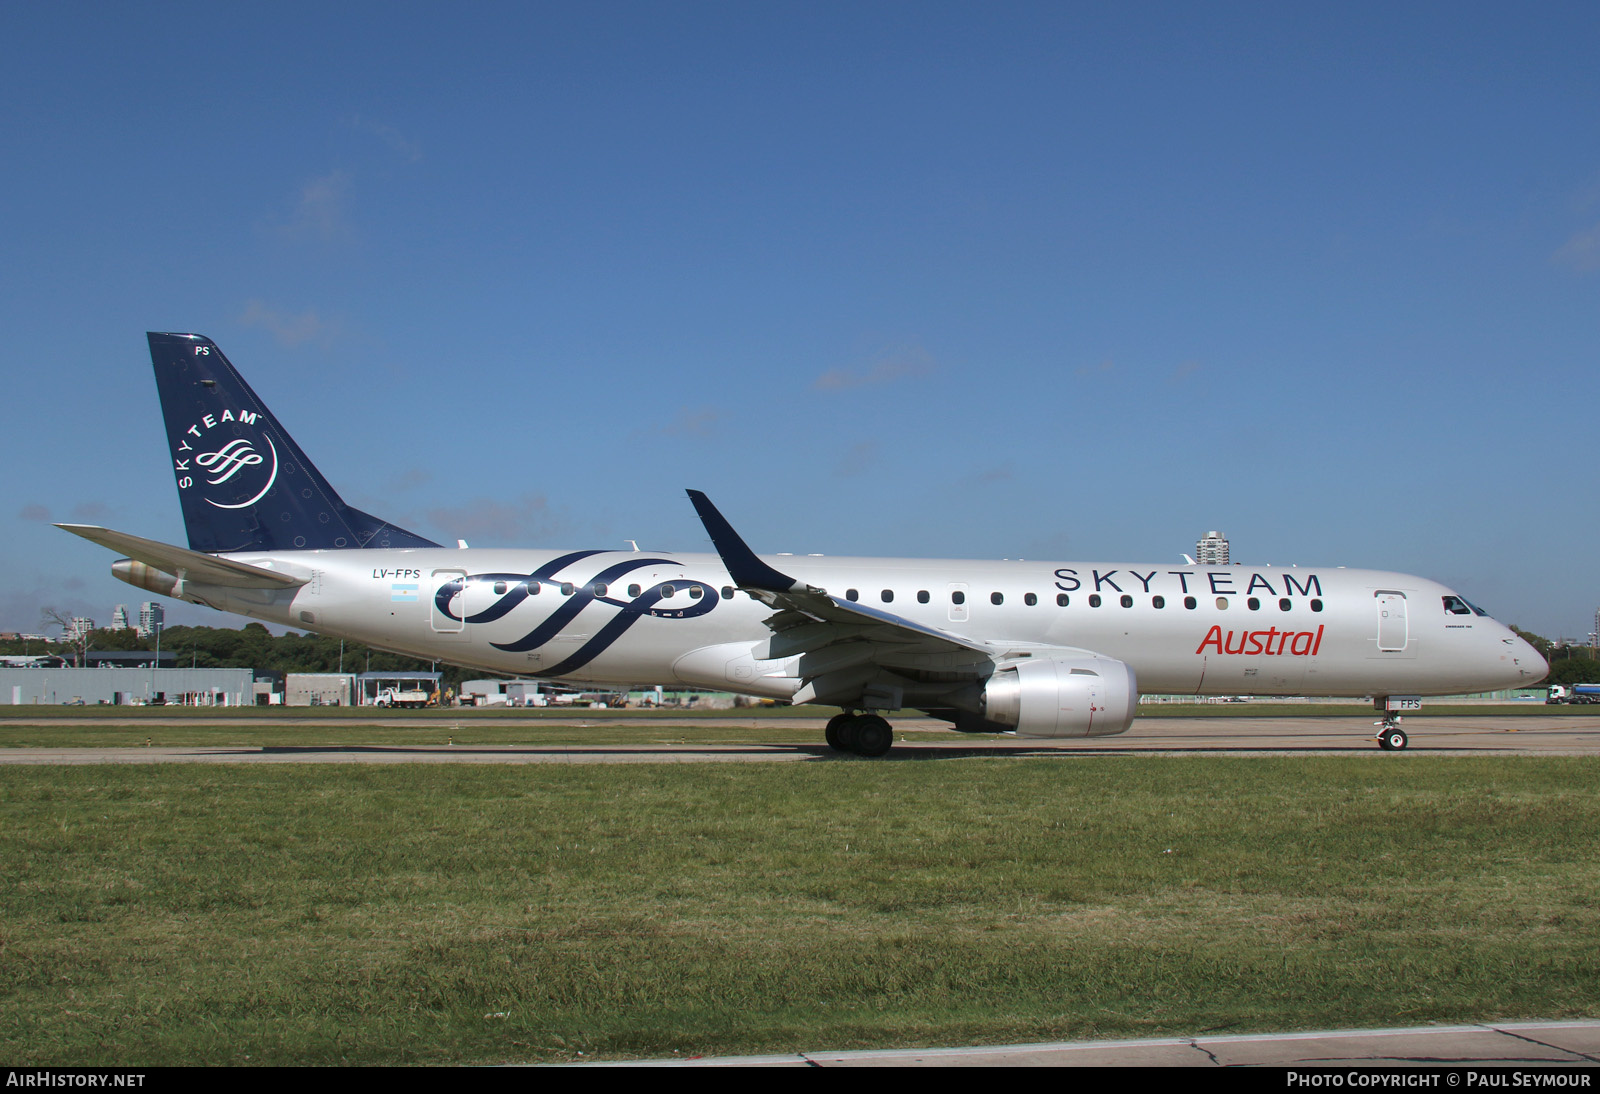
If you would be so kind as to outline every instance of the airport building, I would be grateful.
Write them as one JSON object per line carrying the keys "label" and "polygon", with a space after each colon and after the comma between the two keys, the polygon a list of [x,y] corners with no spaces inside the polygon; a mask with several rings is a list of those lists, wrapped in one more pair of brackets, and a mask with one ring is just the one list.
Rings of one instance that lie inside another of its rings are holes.
{"label": "airport building", "polygon": [[84,656],[82,668],[144,668],[155,667],[173,669],[178,667],[177,655],[175,651],[162,650],[159,655],[153,651],[101,651],[92,649]]}
{"label": "airport building", "polygon": [[288,706],[353,706],[356,691],[356,673],[294,673],[285,675],[284,704]]}
{"label": "airport building", "polygon": [[113,704],[132,705],[155,703],[212,706],[254,705],[254,674],[251,669],[223,668],[119,668],[0,668],[0,704],[87,705]]}

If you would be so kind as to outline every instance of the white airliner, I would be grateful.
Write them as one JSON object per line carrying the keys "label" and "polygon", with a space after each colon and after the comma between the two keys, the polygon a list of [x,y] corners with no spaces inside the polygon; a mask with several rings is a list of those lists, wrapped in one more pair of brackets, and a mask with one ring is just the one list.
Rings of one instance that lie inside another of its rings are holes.
{"label": "white airliner", "polygon": [[1534,685],[1548,670],[1541,656],[1515,633],[1437,582],[1397,573],[1336,568],[756,556],[702,492],[688,493],[718,553],[446,548],[345,504],[214,344],[200,335],[151,333],[149,339],[189,541],[187,549],[88,525],[60,527],[129,556],[112,564],[116,577],[153,593],[419,657],[505,673],[585,683],[690,686],[842,708],[825,732],[833,748],[876,757],[891,748],[892,730],[879,712],[918,709],[965,730],[1047,738],[1112,735],[1128,729],[1140,694],[1371,696],[1384,716],[1376,739],[1386,749],[1406,747],[1399,712],[1420,707],[1421,697]]}

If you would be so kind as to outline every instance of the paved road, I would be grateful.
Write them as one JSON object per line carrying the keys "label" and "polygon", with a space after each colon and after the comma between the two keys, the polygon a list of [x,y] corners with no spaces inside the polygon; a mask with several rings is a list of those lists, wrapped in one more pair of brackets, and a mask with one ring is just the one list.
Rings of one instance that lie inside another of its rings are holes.
{"label": "paved road", "polygon": [[[765,1056],[646,1061],[638,1064],[598,1066],[795,1066],[799,1067],[1014,1066],[1107,1066],[1329,1068],[1402,1067],[1458,1069],[1503,1068],[1600,1067],[1600,1021],[1538,1022],[1399,1029],[1041,1044],[942,1049],[806,1053]],[[1516,1085],[1509,1077],[1488,1083],[1439,1083],[1440,1089],[1458,1085]]]}
{"label": "paved road", "polygon": [[[1371,718],[1140,718],[1129,732],[1116,737],[1054,741],[978,738],[944,731],[944,724],[929,719],[897,718],[896,730],[940,730],[941,735],[897,744],[887,759],[949,759],[972,756],[1217,755],[1369,755],[1402,761],[1429,755],[1600,755],[1600,717],[1486,716],[1454,719],[1414,719],[1406,723],[1412,745],[1405,754],[1382,753],[1373,741]],[[0,764],[71,764],[181,762],[232,763],[398,763],[421,762],[496,763],[701,762],[863,762],[831,752],[821,743],[821,719],[673,721],[672,726],[705,725],[724,729],[745,725],[787,730],[785,743],[719,744],[692,743],[612,744],[605,741],[608,719],[574,718],[569,722],[529,721],[530,728],[564,724],[593,728],[594,744],[472,745],[153,747],[0,748]],[[374,718],[370,725],[418,727],[419,723]],[[345,719],[332,723],[345,730],[360,730],[362,719]],[[104,721],[62,721],[49,724],[106,725]],[[434,723],[443,737],[451,731],[449,723]],[[496,720],[495,727],[511,727],[519,723]],[[672,736],[665,722],[662,736]]]}

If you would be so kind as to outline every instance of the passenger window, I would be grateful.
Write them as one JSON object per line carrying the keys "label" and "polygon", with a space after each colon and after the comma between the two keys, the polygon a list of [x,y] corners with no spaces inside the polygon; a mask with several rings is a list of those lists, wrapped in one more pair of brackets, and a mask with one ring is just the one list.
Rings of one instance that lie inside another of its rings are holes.
{"label": "passenger window", "polygon": [[528,595],[537,595],[540,591],[541,586],[539,581],[531,580],[526,583]]}
{"label": "passenger window", "polygon": [[726,600],[731,599],[735,591],[732,586],[724,586],[721,590],[721,597]]}
{"label": "passenger window", "polygon": [[595,597],[603,597],[607,595],[608,587],[606,583],[596,583],[593,590]]}
{"label": "passenger window", "polygon": [[1320,613],[1323,609],[1323,602],[1319,599],[1312,599],[1310,603],[1311,610],[1316,613]]}
{"label": "passenger window", "polygon": [[1037,603],[1037,595],[1031,592],[1024,595],[1024,603],[1028,606],[1035,606]]}
{"label": "passenger window", "polygon": [[504,581],[496,581],[493,586],[494,595],[503,595],[507,590],[507,583]]}
{"label": "passenger window", "polygon": [[1193,610],[1197,608],[1197,601],[1195,597],[1191,596],[1186,596],[1184,599],[1184,609]]}
{"label": "passenger window", "polygon": [[951,603],[957,605],[962,605],[965,601],[965,595],[963,591],[957,590],[951,592]]}
{"label": "passenger window", "polygon": [[1102,599],[1099,594],[1091,594],[1089,597],[1089,606],[1096,608],[1101,607]]}
{"label": "passenger window", "polygon": [[1056,600],[1058,606],[1063,607],[1067,607],[1070,602],[1070,598],[1068,594],[1062,593],[1057,595]]}
{"label": "passenger window", "polygon": [[892,590],[884,589],[880,593],[882,603],[889,603],[893,602],[894,594]]}
{"label": "passenger window", "polygon": [[1228,599],[1225,597],[1218,597],[1216,600],[1216,607],[1220,610],[1226,610],[1229,605]]}
{"label": "passenger window", "polygon": [[661,587],[661,594],[663,599],[673,597],[676,591],[674,586],[670,584],[666,584]]}
{"label": "passenger window", "polygon": [[1165,605],[1165,601],[1164,596],[1157,595],[1152,597],[1152,606],[1157,609],[1162,609]]}
{"label": "passenger window", "polygon": [[853,588],[851,588],[846,590],[846,599],[851,602],[855,602],[859,600],[859,591]]}
{"label": "passenger window", "polygon": [[1279,603],[1280,610],[1286,612],[1292,610],[1292,601],[1288,598],[1280,598]]}
{"label": "passenger window", "polygon": [[917,594],[917,599],[918,603],[925,604],[929,603],[930,599],[930,593],[926,590],[919,590]]}
{"label": "passenger window", "polygon": [[637,584],[630,584],[627,591],[630,598],[636,598],[640,596],[642,591],[641,586]]}
{"label": "passenger window", "polygon": [[997,606],[1003,604],[1003,595],[999,592],[993,592],[990,597],[991,603]]}
{"label": "passenger window", "polygon": [[1252,611],[1256,611],[1260,609],[1260,602],[1259,598],[1252,597],[1247,599],[1247,607]]}
{"label": "passenger window", "polygon": [[697,584],[689,586],[689,596],[693,599],[700,599],[703,595],[703,588]]}
{"label": "passenger window", "polygon": [[1121,606],[1125,608],[1131,608],[1134,602],[1132,596],[1124,594],[1120,599]]}
{"label": "passenger window", "polygon": [[563,582],[560,587],[561,594],[565,596],[573,595],[575,588],[573,584],[569,582]]}

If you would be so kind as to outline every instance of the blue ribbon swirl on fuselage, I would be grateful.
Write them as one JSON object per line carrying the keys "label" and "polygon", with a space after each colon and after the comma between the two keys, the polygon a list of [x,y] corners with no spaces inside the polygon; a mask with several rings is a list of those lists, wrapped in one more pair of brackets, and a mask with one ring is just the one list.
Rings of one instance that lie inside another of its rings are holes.
{"label": "blue ribbon swirl on fuselage", "polygon": [[440,587],[436,593],[435,606],[439,613],[453,620],[463,621],[451,608],[452,599],[463,591],[467,582],[476,583],[502,581],[516,584],[491,607],[469,618],[466,622],[488,622],[501,618],[529,596],[529,588],[549,580],[558,572],[569,564],[594,555],[608,552],[600,550],[585,550],[560,556],[529,574],[481,574],[453,580]]}
{"label": "blue ribbon swirl on fuselage", "polygon": [[[650,565],[678,566],[672,559],[630,556],[627,560],[606,568],[572,592],[554,612],[523,637],[508,643],[490,642],[494,648],[508,652],[526,652],[539,648],[558,636],[587,606],[597,601],[619,609],[595,634],[561,663],[534,671],[533,676],[556,677],[575,671],[606,650],[639,619],[646,617],[678,619],[698,617],[711,611],[721,598],[710,582],[691,582],[703,588],[703,595],[684,608],[658,609],[667,587],[677,588],[684,579],[658,583],[628,601],[595,594],[597,586],[608,585],[629,572]],[[588,550],[560,556],[529,574],[497,573],[469,575],[441,585],[435,596],[436,609],[447,618],[462,620],[451,608],[452,600],[468,586],[505,581],[510,587],[488,608],[465,617],[464,623],[488,623],[502,618],[529,597],[530,590],[544,584],[567,584],[555,580],[555,574],[575,562],[606,551]]]}

